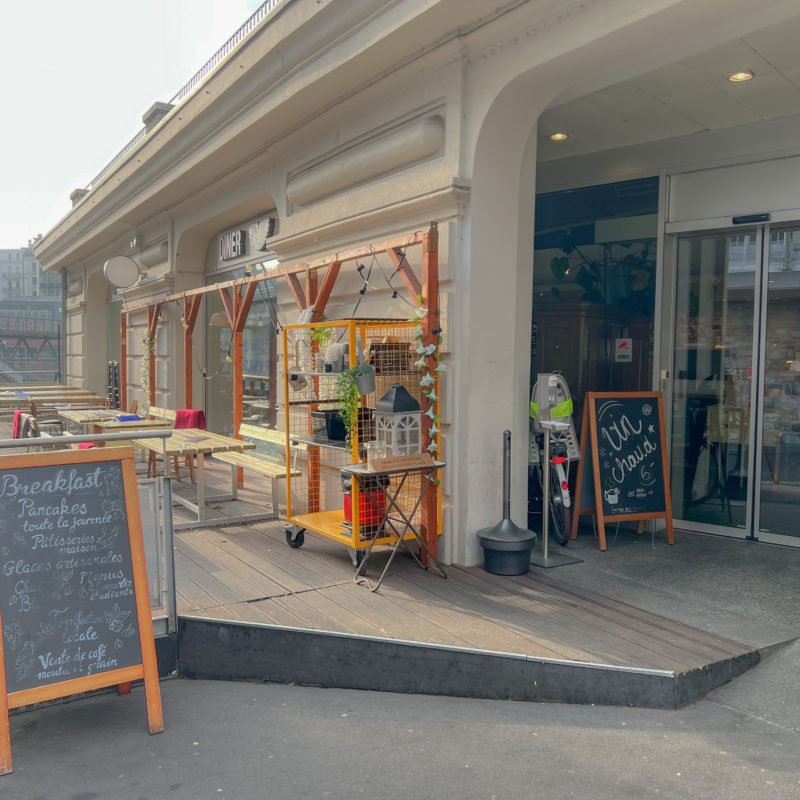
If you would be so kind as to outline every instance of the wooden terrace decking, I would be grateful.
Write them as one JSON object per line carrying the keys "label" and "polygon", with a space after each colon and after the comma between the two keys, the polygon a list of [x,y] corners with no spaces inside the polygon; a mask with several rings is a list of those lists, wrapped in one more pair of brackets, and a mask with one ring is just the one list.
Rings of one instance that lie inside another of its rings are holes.
{"label": "wooden terrace decking", "polygon": [[[288,547],[281,520],[184,531],[174,534],[179,615],[183,615],[355,635],[503,653],[641,669],[667,670],[680,674],[753,652],[743,645],[587,591],[571,588],[558,581],[558,570],[533,569],[528,575],[512,577],[490,575],[480,568],[447,567],[447,580],[420,568],[408,555],[398,555],[377,594],[353,582],[354,569],[344,546],[307,532],[302,549]],[[219,503],[215,513],[245,514],[264,497],[257,479],[249,478],[238,502]],[[224,487],[228,470],[207,460],[210,481]],[[389,553],[373,553],[368,574],[377,575]],[[184,510],[174,507],[176,522]],[[173,491],[188,490],[177,483]]]}

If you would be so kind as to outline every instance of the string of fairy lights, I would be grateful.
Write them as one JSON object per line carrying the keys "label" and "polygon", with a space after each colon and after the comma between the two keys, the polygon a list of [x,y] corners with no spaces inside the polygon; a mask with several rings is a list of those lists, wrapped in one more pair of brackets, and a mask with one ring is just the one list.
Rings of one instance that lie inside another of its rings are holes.
{"label": "string of fairy lights", "polygon": [[[384,288],[371,282],[373,271],[377,271],[389,290],[391,299],[398,300],[413,309],[417,307],[417,303],[409,301],[401,292],[401,287],[396,286],[393,282],[400,272],[400,266],[394,266],[389,275],[373,246],[370,245],[371,260],[366,265],[360,262],[356,264],[355,270],[360,276],[362,284],[358,291],[358,297],[348,318],[354,318],[361,303],[368,291],[385,292]],[[264,317],[268,319],[271,335],[278,336],[287,323],[276,300],[277,293],[264,286],[268,281],[258,281],[257,293],[263,306],[263,314],[258,315],[255,324],[256,328],[265,326]],[[209,372],[206,366],[200,362],[192,345],[192,358],[203,379],[209,381],[218,376],[232,361],[233,338],[231,338],[224,356],[215,372]],[[189,333],[190,341],[194,344],[193,332],[190,328],[182,310],[180,320],[183,329]],[[395,249],[395,254],[401,263],[405,260],[407,247]],[[169,301],[179,307],[186,308],[186,296]],[[313,306],[301,313],[301,321],[309,321],[313,311]],[[244,275],[251,276],[254,265],[247,265],[244,269]],[[129,319],[128,330],[135,331],[139,327]],[[128,313],[123,295],[123,313]],[[416,234],[412,234],[408,242],[412,241]],[[263,264],[259,263],[261,270],[265,270]],[[147,347],[147,336],[143,342]],[[436,332],[441,332],[437,327]]]}

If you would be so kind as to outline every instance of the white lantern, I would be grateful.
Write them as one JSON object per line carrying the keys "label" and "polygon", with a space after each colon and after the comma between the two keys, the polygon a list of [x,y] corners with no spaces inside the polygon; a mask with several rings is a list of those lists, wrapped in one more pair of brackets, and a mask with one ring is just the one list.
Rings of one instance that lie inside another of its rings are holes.
{"label": "white lantern", "polygon": [[414,397],[410,395],[403,385],[398,383],[393,385],[385,395],[375,404],[375,428],[377,442],[384,444],[387,455],[400,456],[421,453],[422,438],[420,405]]}

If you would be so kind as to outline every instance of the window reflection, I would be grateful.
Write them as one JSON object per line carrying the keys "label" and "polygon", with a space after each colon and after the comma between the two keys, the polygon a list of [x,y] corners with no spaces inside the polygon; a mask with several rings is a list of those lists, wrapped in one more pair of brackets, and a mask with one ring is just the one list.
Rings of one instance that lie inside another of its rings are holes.
{"label": "window reflection", "polygon": [[[277,336],[277,288],[275,279],[258,282],[256,292],[243,330],[242,341],[243,356],[242,415],[243,422],[272,428],[276,427],[277,411],[276,368]],[[233,390],[233,337],[221,298],[217,292],[208,292],[204,298],[206,326],[205,407],[209,428],[225,435],[234,435]],[[273,259],[219,273],[208,279],[210,285],[248,276],[268,273],[277,264]]]}

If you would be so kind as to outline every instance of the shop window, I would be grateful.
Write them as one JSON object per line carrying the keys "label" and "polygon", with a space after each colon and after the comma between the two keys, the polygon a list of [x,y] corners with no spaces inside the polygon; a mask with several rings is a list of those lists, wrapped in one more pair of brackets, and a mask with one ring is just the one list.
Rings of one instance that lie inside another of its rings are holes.
{"label": "shop window", "polygon": [[[242,418],[243,422],[274,428],[277,416],[276,355],[277,351],[276,280],[260,281],[243,331],[243,399]],[[226,435],[233,435],[233,338],[219,293],[210,292],[205,295],[206,335],[206,351],[205,382],[206,396],[205,409],[209,428]],[[217,283],[258,273],[260,265],[248,268],[244,266],[215,275],[207,282]]]}
{"label": "shop window", "polygon": [[539,372],[561,372],[567,380],[576,405],[576,420],[579,424],[582,399],[587,391],[629,391],[648,390],[652,387],[653,321],[656,273],[658,178],[653,178],[537,195],[536,204],[531,381]]}

